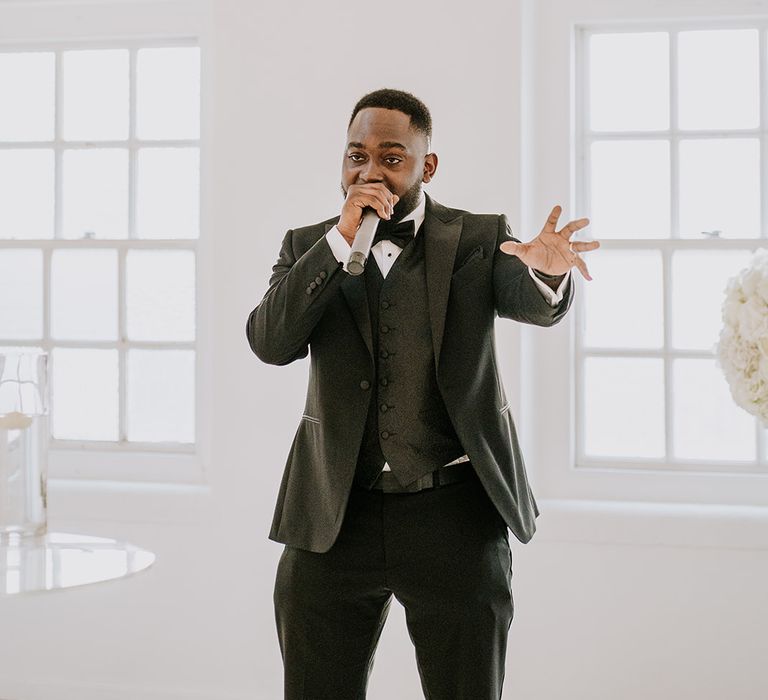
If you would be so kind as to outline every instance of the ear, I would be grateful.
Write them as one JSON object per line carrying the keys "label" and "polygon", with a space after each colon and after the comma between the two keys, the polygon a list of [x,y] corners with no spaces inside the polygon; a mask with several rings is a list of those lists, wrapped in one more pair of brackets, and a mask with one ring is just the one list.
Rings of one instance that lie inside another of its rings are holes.
{"label": "ear", "polygon": [[434,176],[438,165],[438,158],[436,153],[428,153],[424,159],[424,165],[422,181],[424,183],[429,183]]}

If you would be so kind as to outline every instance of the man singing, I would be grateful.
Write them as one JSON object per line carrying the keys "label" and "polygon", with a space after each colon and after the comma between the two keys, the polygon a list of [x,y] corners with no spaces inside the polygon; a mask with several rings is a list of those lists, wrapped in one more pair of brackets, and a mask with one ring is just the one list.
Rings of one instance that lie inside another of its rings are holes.
{"label": "man singing", "polygon": [[[270,538],[285,545],[277,570],[274,597],[278,635],[284,664],[286,700],[363,700],[374,656],[393,593],[404,607],[425,697],[431,700],[499,700],[503,686],[507,637],[513,614],[508,527],[523,544],[531,540],[539,511],[529,485],[510,409],[498,371],[493,330],[496,315],[541,326],[553,325],[565,315],[573,300],[572,266],[591,279],[580,253],[598,248],[599,243],[569,241],[589,220],[580,218],[556,230],[561,207],[555,206],[538,237],[525,244],[512,237],[505,215],[479,215],[441,205],[421,189],[435,176],[439,158],[430,151],[431,117],[426,105],[409,93],[384,88],[364,96],[354,108],[348,127],[342,170],[343,204],[339,215],[324,222],[287,231],[265,296],[249,316],[246,331],[252,350],[262,361],[280,366],[311,355],[311,367],[305,408],[283,473]],[[381,218],[363,275],[351,276],[345,266],[364,213],[371,208]]]}

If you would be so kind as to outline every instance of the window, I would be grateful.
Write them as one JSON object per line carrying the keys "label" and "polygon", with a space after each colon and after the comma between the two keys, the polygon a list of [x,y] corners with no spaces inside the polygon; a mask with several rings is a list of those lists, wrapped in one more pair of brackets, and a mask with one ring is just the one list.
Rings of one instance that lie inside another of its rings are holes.
{"label": "window", "polygon": [[163,41],[122,41],[0,48],[0,342],[1,346],[41,348],[51,353],[51,446],[128,453],[148,452],[188,453],[195,452],[197,336],[196,324],[200,183],[200,50],[191,39]]}
{"label": "window", "polygon": [[687,27],[640,29],[583,28],[578,35],[577,94],[578,215],[590,216],[592,236],[602,241],[601,251],[588,259],[594,281],[581,285],[582,299],[575,312],[575,467],[737,473],[766,471],[766,434],[754,418],[735,405],[714,356],[726,280],[737,273],[768,234],[767,178],[768,130],[765,52],[768,24],[752,24],[733,27]]}

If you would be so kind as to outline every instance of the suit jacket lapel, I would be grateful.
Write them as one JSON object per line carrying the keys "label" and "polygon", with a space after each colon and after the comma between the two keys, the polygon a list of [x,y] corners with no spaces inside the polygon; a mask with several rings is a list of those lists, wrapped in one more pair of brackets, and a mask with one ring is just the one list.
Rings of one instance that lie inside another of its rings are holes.
{"label": "suit jacket lapel", "polygon": [[438,367],[443,338],[447,305],[450,289],[451,278],[462,229],[462,217],[444,207],[427,196],[424,226],[427,287],[429,312],[436,366]]}

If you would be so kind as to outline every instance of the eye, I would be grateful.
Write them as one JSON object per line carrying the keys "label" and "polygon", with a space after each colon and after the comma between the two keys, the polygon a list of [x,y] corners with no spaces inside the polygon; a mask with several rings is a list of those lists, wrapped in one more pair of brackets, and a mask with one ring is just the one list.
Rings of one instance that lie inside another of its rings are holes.
{"label": "eye", "polygon": [[390,165],[396,165],[403,161],[400,157],[390,156],[389,157],[385,158],[385,162]]}
{"label": "eye", "polygon": [[355,163],[359,163],[365,160],[365,158],[362,154],[356,153],[351,153],[353,154],[348,154],[348,159]]}

